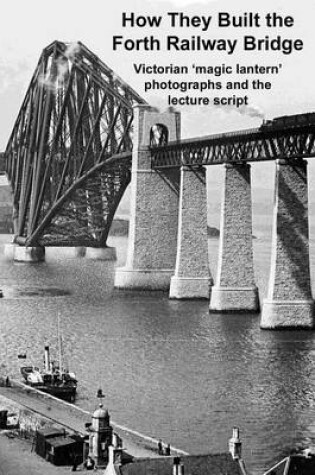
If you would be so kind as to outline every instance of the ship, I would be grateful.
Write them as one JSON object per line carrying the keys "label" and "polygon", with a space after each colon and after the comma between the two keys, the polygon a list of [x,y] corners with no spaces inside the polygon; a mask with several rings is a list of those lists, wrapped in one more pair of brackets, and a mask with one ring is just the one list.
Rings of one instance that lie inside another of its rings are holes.
{"label": "ship", "polygon": [[35,366],[21,366],[21,373],[27,385],[49,394],[65,401],[74,402],[77,388],[77,380],[75,374],[63,368],[61,362],[58,364],[50,360],[49,346],[45,346],[45,367],[41,369]]}
{"label": "ship", "polygon": [[44,367],[41,369],[33,365],[20,367],[20,370],[26,384],[39,390],[66,401],[71,402],[75,401],[77,385],[77,381],[75,373],[71,372],[63,367],[61,347],[61,341],[59,341],[59,362],[57,363],[50,358],[49,346],[45,346]]}

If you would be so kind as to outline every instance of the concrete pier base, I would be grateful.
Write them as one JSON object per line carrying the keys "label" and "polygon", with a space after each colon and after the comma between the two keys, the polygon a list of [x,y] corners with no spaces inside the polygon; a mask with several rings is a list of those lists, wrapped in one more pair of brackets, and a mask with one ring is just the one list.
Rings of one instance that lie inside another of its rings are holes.
{"label": "concrete pier base", "polygon": [[79,258],[85,258],[93,260],[116,261],[117,257],[116,248],[112,247],[100,248],[86,247],[82,246],[80,247],[75,247],[74,250],[74,257]]}
{"label": "concrete pier base", "polygon": [[293,300],[277,301],[264,299],[263,304],[263,313],[261,323],[261,328],[266,329],[277,329],[289,327],[294,328],[312,328],[314,323],[314,302],[312,299],[308,300]]}
{"label": "concrete pier base", "polygon": [[4,245],[4,255],[7,260],[14,260],[15,248],[20,246],[16,245],[18,244],[12,243],[8,243]]}
{"label": "concrete pier base", "polygon": [[259,299],[258,290],[255,284],[254,275],[252,240],[252,218],[251,185],[250,164],[226,164],[226,170],[223,200],[221,210],[219,261],[216,283],[211,289],[210,312],[259,312]]}
{"label": "concrete pier base", "polygon": [[80,247],[75,247],[74,250],[74,257],[78,258],[82,258],[85,257],[86,253],[86,247],[82,246],[78,246]]}
{"label": "concrete pier base", "polygon": [[169,298],[180,299],[185,299],[202,298],[209,299],[210,293],[210,287],[213,283],[209,270],[208,253],[207,218],[207,198],[206,191],[205,168],[195,168],[183,166],[181,172],[178,235],[175,274],[171,280],[170,291]]}
{"label": "concrete pier base", "polygon": [[112,247],[98,248],[87,247],[85,257],[88,259],[94,260],[115,261],[117,260],[117,257],[116,248]]}
{"label": "concrete pier base", "polygon": [[261,319],[261,328],[268,329],[303,328],[314,328],[314,301],[312,297],[309,260],[308,198],[307,171],[307,162],[303,160],[293,162],[281,159],[276,163],[276,184],[274,210],[272,244],[271,266],[267,298],[264,300]]}
{"label": "concrete pier base", "polygon": [[168,269],[164,270],[162,269],[149,271],[140,270],[133,269],[121,268],[116,272],[115,281],[115,287],[122,289],[143,290],[160,290],[165,291],[169,290],[170,285],[170,281],[173,271]]}
{"label": "concrete pier base", "polygon": [[115,288],[140,290],[169,290],[170,280],[175,268],[177,236],[179,181],[179,170],[163,170],[159,173],[151,169],[151,162],[150,141],[156,126],[164,128],[165,136],[170,140],[175,140],[179,138],[179,114],[169,111],[161,113],[146,105],[139,105],[134,108],[134,144],[132,160],[131,199],[131,213],[126,266],[116,270],[115,281]]}
{"label": "concrete pier base", "polygon": [[211,312],[256,312],[259,308],[259,298],[258,291],[257,287],[251,287],[247,288],[243,287],[233,287],[231,288],[227,287],[213,286],[211,290]]}
{"label": "concrete pier base", "polygon": [[45,247],[25,247],[12,243],[5,245],[4,250],[4,254],[6,258],[18,262],[32,263],[45,262]]}
{"label": "concrete pier base", "polygon": [[209,299],[210,291],[210,287],[213,281],[208,277],[203,278],[183,277],[179,277],[173,276],[171,279],[170,298],[179,299]]}

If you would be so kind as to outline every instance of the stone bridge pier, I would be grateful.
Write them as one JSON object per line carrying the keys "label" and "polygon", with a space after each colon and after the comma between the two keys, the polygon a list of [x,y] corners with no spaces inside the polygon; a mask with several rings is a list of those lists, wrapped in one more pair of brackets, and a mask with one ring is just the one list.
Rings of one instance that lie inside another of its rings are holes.
{"label": "stone bridge pier", "polygon": [[150,142],[153,135],[155,126],[160,126],[167,136],[168,140],[179,140],[180,128],[180,113],[170,111],[160,113],[150,106],[144,105],[137,105],[134,109],[134,142],[132,162],[131,201],[131,217],[126,266],[116,270],[115,287],[126,289],[169,290],[171,276],[174,274],[176,256],[178,215],[179,185],[179,169],[172,169],[161,172],[157,172],[151,168]]}
{"label": "stone bridge pier", "polygon": [[223,200],[221,208],[219,259],[216,283],[212,288],[209,310],[213,312],[259,312],[259,303],[258,290],[255,284],[254,275],[252,240],[252,209],[250,164],[225,164],[225,178]]}
{"label": "stone bridge pier", "polygon": [[267,329],[276,329],[294,327],[312,328],[314,324],[314,302],[312,297],[311,286],[309,256],[308,198],[307,169],[307,162],[303,160],[292,162],[279,158],[276,165],[276,177],[271,260],[271,266],[267,298],[264,300],[261,321],[261,327]]}
{"label": "stone bridge pier", "polygon": [[181,176],[179,210],[179,218],[177,252],[175,275],[171,278],[170,298],[184,299],[193,298],[205,298],[209,299],[210,293],[210,286],[214,283],[209,271],[208,252],[207,219],[207,201],[205,167],[195,167],[183,166],[181,169]]}
{"label": "stone bridge pier", "polygon": [[170,111],[159,113],[149,106],[135,106],[134,129],[134,146],[132,164],[130,233],[126,266],[116,271],[115,287],[127,289],[170,290],[170,298],[182,299],[189,298],[209,298],[210,285],[212,282],[209,271],[207,233],[207,208],[205,171],[203,167],[186,167],[155,170],[151,168],[150,144],[155,126],[164,131],[164,137],[168,140],[178,140],[180,133],[180,113]]}

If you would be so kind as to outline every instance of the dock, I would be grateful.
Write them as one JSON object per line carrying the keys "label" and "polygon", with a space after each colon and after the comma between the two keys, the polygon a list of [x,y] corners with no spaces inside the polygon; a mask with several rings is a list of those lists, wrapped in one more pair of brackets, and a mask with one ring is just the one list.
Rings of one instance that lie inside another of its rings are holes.
{"label": "dock", "polygon": [[[84,436],[87,432],[85,424],[91,422],[93,414],[75,405],[59,399],[30,387],[20,382],[10,380],[11,387],[0,386],[0,405],[1,409],[8,409],[10,413],[25,414],[29,414],[27,417],[29,424],[38,425],[50,425],[63,428],[66,432],[78,434]],[[111,421],[114,432],[122,439],[124,451],[134,458],[153,458],[158,456],[158,440],[154,439],[115,423]],[[172,455],[188,455],[187,452],[171,447],[171,451]]]}

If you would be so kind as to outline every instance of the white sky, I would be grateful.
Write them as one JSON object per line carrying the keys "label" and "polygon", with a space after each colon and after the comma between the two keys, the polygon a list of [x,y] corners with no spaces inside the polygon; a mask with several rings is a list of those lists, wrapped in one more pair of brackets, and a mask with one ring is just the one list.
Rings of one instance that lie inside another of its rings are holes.
{"label": "white sky", "polygon": [[[35,68],[42,49],[56,39],[68,42],[80,40],[150,102],[165,106],[167,91],[159,95],[145,94],[143,87],[144,77],[135,73],[133,63],[146,62],[167,65],[171,63],[190,66],[193,62],[206,65],[232,64],[236,62],[243,64],[284,65],[278,77],[272,78],[272,90],[268,92],[250,93],[251,105],[260,108],[269,117],[315,110],[315,90],[314,71],[315,31],[314,27],[315,9],[315,0],[237,0],[205,0],[193,2],[186,0],[117,0],[113,1],[99,0],[55,0],[51,2],[44,0],[13,0],[2,5],[0,36],[0,150],[4,149],[29,82]],[[240,49],[234,55],[206,52],[130,52],[122,50],[114,52],[112,46],[112,38],[116,33],[136,38],[152,34],[161,39],[168,34],[178,34],[183,37],[201,34],[205,37],[218,38],[237,38],[246,34],[253,34],[259,37],[281,35],[285,37],[302,38],[305,44],[303,51],[285,55],[276,52],[260,53],[244,52]],[[295,27],[277,30],[261,28],[233,29],[220,29],[213,27],[203,33],[197,28],[170,29],[166,13],[170,11],[181,11],[190,15],[215,15],[217,11],[225,11],[238,15],[248,11],[260,13],[274,12],[295,16]],[[260,125],[261,120],[241,115],[234,110],[222,110],[212,107],[201,108],[196,107],[182,109],[183,136],[188,137]],[[122,11],[137,13],[141,15],[164,15],[163,23],[160,29],[140,28],[121,28]],[[240,96],[247,93],[240,90]]]}

